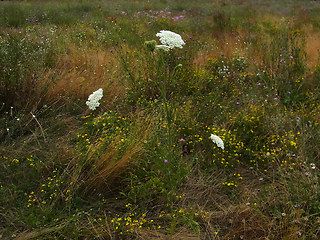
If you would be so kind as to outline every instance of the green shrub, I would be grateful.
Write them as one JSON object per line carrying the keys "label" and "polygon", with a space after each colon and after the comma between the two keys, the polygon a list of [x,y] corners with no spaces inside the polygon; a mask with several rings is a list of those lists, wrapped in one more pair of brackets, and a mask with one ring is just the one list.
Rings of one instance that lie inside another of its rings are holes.
{"label": "green shrub", "polygon": [[2,9],[1,10],[2,14],[1,15],[1,22],[5,25],[9,27],[19,27],[23,26],[26,22],[26,20],[28,12],[28,8],[26,8],[20,4],[15,2],[8,2],[10,3],[5,3]]}
{"label": "green shrub", "polygon": [[0,101],[5,104],[5,108],[8,109],[12,106],[22,103],[27,104],[31,99],[29,98],[40,90],[35,86],[40,87],[44,85],[38,82],[38,75],[41,70],[52,66],[53,62],[52,57],[54,57],[50,39],[46,39],[40,43],[33,42],[22,36],[6,36],[4,37],[0,37],[0,65],[2,69],[0,76]]}

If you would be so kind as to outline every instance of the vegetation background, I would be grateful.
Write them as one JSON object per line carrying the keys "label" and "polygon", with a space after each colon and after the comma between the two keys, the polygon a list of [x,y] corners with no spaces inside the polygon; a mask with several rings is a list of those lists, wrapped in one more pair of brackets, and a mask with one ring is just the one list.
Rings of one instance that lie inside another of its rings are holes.
{"label": "vegetation background", "polygon": [[[43,1],[3,1],[0,6],[0,239],[269,239],[320,239],[320,233],[320,147],[320,106],[319,102],[320,74],[319,56],[320,42],[320,5],[319,1],[295,0],[201,0],[89,1],[85,0]],[[169,30],[181,35],[186,43],[182,49],[176,48],[167,52],[154,50],[150,41],[160,43],[155,34],[163,30]],[[101,87],[103,91],[100,108],[91,111],[86,104],[89,95]],[[211,133],[218,136],[224,141],[224,149],[219,148],[210,138]]]}

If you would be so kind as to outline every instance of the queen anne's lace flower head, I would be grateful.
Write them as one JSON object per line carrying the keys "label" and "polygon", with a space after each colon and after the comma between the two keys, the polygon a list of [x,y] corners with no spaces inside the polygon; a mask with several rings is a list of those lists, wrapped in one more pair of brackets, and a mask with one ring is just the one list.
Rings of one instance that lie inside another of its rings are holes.
{"label": "queen anne's lace flower head", "polygon": [[166,45],[157,45],[156,44],[155,49],[166,51],[169,51],[171,49]]}
{"label": "queen anne's lace flower head", "polygon": [[224,143],[222,139],[218,136],[213,134],[212,133],[210,137],[213,142],[219,147],[224,150]]}
{"label": "queen anne's lace flower head", "polygon": [[172,49],[175,47],[182,48],[185,43],[182,39],[180,35],[176,33],[166,30],[161,30],[160,32],[155,35],[160,38],[160,43],[161,41],[162,45],[157,45],[160,46],[164,45],[166,46],[170,49]]}
{"label": "queen anne's lace flower head", "polygon": [[86,105],[88,105],[89,109],[94,110],[100,105],[99,101],[103,96],[103,89],[101,88],[91,94],[88,98],[88,101],[86,101]]}

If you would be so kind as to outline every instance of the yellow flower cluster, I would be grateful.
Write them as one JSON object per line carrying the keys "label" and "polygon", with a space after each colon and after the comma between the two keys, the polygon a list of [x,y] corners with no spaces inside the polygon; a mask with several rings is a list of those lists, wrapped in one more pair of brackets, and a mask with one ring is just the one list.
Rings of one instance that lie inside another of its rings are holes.
{"label": "yellow flower cluster", "polygon": [[129,129],[132,124],[126,117],[120,117],[116,111],[110,111],[104,114],[93,118],[93,115],[89,115],[85,117],[86,121],[84,124],[84,132],[77,135],[78,139],[78,144],[85,151],[89,150],[93,152],[99,151],[102,148],[106,147],[111,144],[115,150],[120,150],[123,145],[125,145],[126,140]]}
{"label": "yellow flower cluster", "polygon": [[139,215],[137,212],[133,212],[130,203],[125,206],[127,207],[129,211],[126,215],[125,217],[121,217],[118,215],[111,219],[110,222],[112,226],[113,231],[117,232],[121,235],[135,232],[140,229],[148,225],[148,230],[153,223],[154,225],[154,220],[146,218],[146,214]]}
{"label": "yellow flower cluster", "polygon": [[[41,184],[41,186],[38,193],[37,194],[33,191],[28,195],[28,199],[27,206],[28,208],[32,206],[33,205],[39,207],[41,207],[41,205],[45,205],[50,203],[56,200],[56,198],[59,194],[60,197],[61,186],[62,187],[65,181],[61,180],[59,175],[57,169],[52,170],[52,176],[47,177],[45,183]],[[65,190],[65,199],[69,198],[68,197],[68,193],[71,191],[69,190]]]}

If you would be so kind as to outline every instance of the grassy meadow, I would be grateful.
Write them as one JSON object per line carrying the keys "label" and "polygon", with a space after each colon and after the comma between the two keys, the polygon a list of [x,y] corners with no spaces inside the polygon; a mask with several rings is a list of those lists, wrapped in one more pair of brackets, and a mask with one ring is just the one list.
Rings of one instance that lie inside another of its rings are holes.
{"label": "grassy meadow", "polygon": [[[27,1],[5,1],[0,3],[0,239],[40,240],[65,239],[139,239],[222,240],[237,239],[292,240],[296,239],[313,240],[320,239],[320,116],[320,2],[303,0],[197,0],[123,0],[111,1],[103,0]],[[169,30],[180,35],[186,44],[181,48],[175,48],[165,51],[154,47],[161,42],[156,35],[162,30]],[[104,92],[99,106],[94,110],[89,109],[86,103],[90,94],[101,88]],[[222,138],[225,147],[218,146],[211,138],[212,134]]]}

